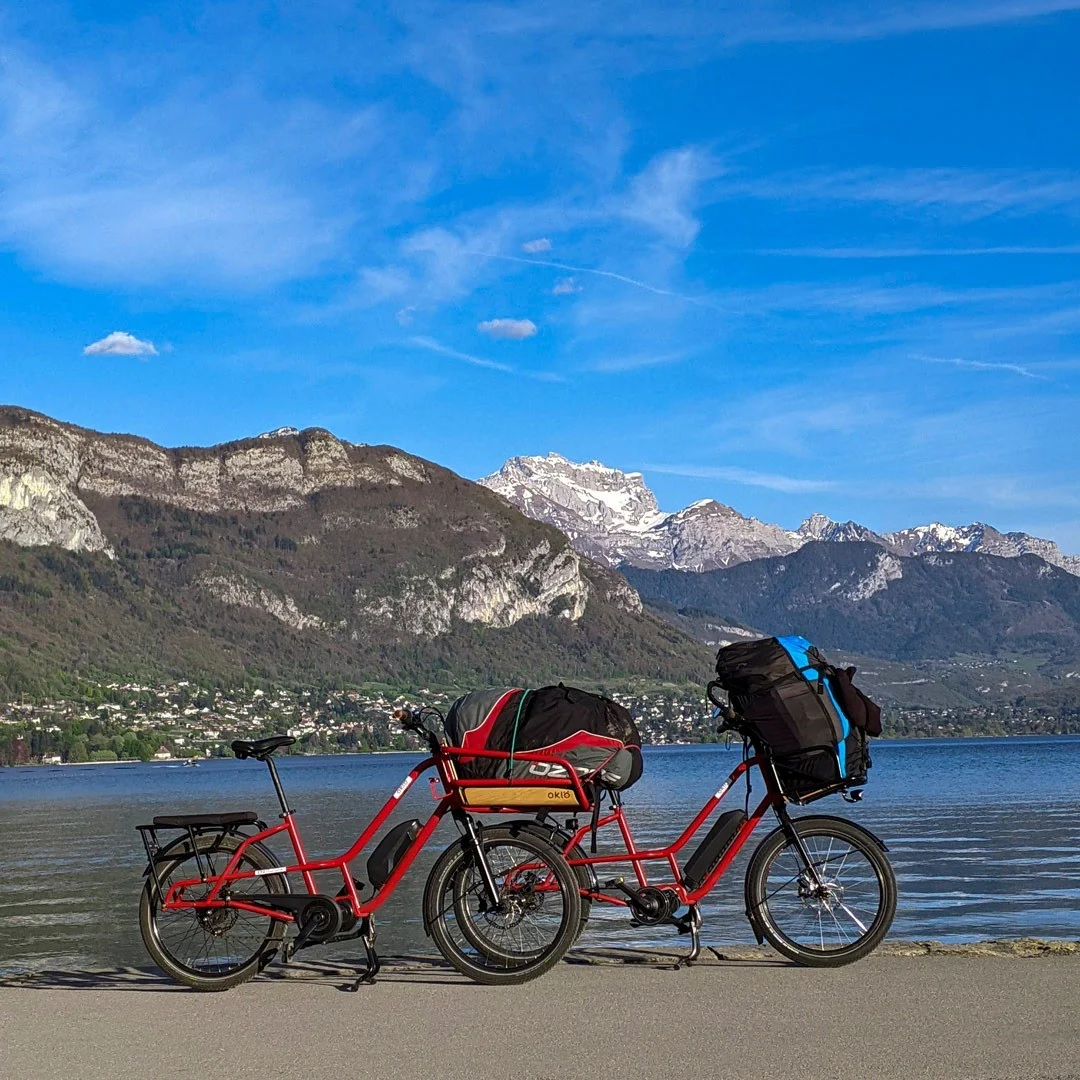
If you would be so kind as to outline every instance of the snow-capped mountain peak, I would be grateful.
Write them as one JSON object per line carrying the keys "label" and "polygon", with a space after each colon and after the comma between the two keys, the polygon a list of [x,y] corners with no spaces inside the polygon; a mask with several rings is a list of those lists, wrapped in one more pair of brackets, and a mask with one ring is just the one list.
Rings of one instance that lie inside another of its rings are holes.
{"label": "snow-capped mountain peak", "polygon": [[553,451],[545,456],[511,458],[497,473],[478,481],[502,495],[529,516],[556,526],[569,537],[579,552],[607,566],[629,565],[649,569],[711,570],[770,556],[787,554],[810,542],[866,542],[876,544],[897,556],[969,551],[1007,557],[1031,554],[1080,576],[1080,556],[1064,555],[1054,542],[1021,533],[1002,533],[981,521],[959,527],[936,522],[882,535],[853,521],[837,522],[823,514],[811,514],[795,532],[744,515],[713,498],[699,500],[674,513],[663,513],[640,472],[624,472],[595,461],[576,463]]}
{"label": "snow-capped mountain peak", "polygon": [[524,504],[538,502],[542,510],[546,503],[559,507],[596,529],[642,532],[650,528],[666,516],[660,513],[654,495],[645,485],[641,473],[626,473],[606,467],[599,462],[575,463],[553,452],[544,457],[515,457],[506,462],[500,471],[480,482],[514,502]]}
{"label": "snow-capped mountain peak", "polygon": [[803,541],[845,542],[858,541],[884,544],[882,537],[868,528],[850,520],[842,523],[835,521],[823,514],[815,513],[806,519],[798,529],[797,534]]}
{"label": "snow-capped mountain peak", "polygon": [[660,511],[655,497],[639,472],[623,472],[596,462],[577,464],[554,452],[544,456],[511,458],[499,471],[479,482],[502,495],[528,515],[559,527],[582,553],[611,567],[625,563],[646,568],[712,569],[768,555],[786,553],[800,546],[795,535],[775,526],[756,521],[713,499],[703,499],[672,515]]}

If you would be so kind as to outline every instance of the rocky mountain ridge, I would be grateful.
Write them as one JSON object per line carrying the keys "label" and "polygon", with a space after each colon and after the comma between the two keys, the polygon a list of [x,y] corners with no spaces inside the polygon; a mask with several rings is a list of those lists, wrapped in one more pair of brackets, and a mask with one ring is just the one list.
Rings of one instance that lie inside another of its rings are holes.
{"label": "rocky mountain ridge", "polygon": [[682,569],[698,571],[720,568],[750,559],[786,553],[800,546],[797,534],[743,515],[716,500],[701,500],[671,515],[662,512],[640,473],[624,473],[595,462],[577,464],[553,452],[544,457],[518,457],[508,460],[498,472],[477,481],[501,495],[528,516],[555,526],[567,535],[578,551],[611,568],[626,565],[655,569]]}
{"label": "rocky mountain ridge", "polygon": [[[350,444],[321,429],[284,429],[216,447],[168,449],[132,435],[103,435],[18,408],[0,408],[0,550],[0,589],[12,603],[0,606],[0,639],[27,655],[46,641],[56,657],[66,657],[76,642],[85,662],[107,668],[119,654],[82,624],[70,587],[91,597],[119,638],[138,633],[136,608],[167,638],[172,620],[200,653],[232,639],[240,663],[253,639],[270,638],[273,663],[290,670],[299,652],[306,663],[342,674],[364,670],[375,676],[382,663],[429,679],[437,668],[498,671],[512,681],[533,676],[540,657],[552,673],[594,672],[688,678],[699,660],[694,644],[647,613],[623,577],[582,557],[558,530],[528,519],[482,487],[393,447]],[[55,620],[80,619],[67,636],[56,633]],[[33,565],[17,553],[37,548],[46,552]],[[143,643],[131,639],[132,651],[145,654]],[[71,553],[64,561],[48,553],[59,549]],[[208,626],[217,639],[201,640]]]}
{"label": "rocky mountain ridge", "polygon": [[870,542],[831,543],[813,540],[789,555],[745,562],[731,568],[697,573],[626,568],[626,575],[648,605],[665,606],[684,620],[693,619],[714,632],[722,626],[751,627],[768,634],[801,633],[824,647],[905,663],[963,656],[1030,656],[1075,670],[1080,653],[1080,578],[1031,554],[1008,558],[976,552],[938,552],[901,556]]}
{"label": "rocky mountain ridge", "polygon": [[1030,553],[1074,575],[1080,575],[1080,556],[1064,554],[1053,541],[1018,532],[1002,533],[983,522],[957,527],[936,523],[881,535],[853,521],[839,523],[821,514],[813,514],[793,531],[748,517],[715,500],[702,500],[670,515],[662,512],[640,473],[625,473],[594,462],[577,464],[554,452],[544,456],[510,458],[498,472],[479,480],[529,516],[556,526],[570,538],[576,549],[605,565],[706,572],[757,559],[789,554],[810,542],[871,542],[898,556],[969,551],[1012,558]]}

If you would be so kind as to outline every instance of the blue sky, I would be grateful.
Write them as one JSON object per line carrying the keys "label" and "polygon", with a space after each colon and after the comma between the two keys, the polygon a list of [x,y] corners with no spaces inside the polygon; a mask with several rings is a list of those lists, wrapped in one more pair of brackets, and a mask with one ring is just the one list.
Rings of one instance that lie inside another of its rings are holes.
{"label": "blue sky", "polygon": [[99,429],[132,431],[169,444],[219,442],[283,425],[324,426],[353,441],[393,443],[476,478],[516,453],[558,452],[644,472],[667,510],[707,496],[790,527],[815,510],[885,530],[936,519],[1035,531],[1080,552],[1080,0],[862,0],[856,3],[584,2],[350,4],[346,3],[0,2],[0,399]]}

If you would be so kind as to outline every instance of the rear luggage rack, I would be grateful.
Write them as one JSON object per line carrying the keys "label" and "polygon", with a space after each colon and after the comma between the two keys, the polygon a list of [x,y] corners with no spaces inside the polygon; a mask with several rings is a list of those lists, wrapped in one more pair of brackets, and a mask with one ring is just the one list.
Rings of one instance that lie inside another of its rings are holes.
{"label": "rear luggage rack", "polygon": [[191,851],[195,856],[201,881],[205,882],[207,878],[206,870],[199,847],[198,838],[209,833],[217,833],[223,837],[230,834],[245,835],[241,830],[252,825],[258,832],[268,828],[255,812],[245,811],[216,814],[164,815],[154,817],[150,825],[136,825],[146,852],[148,865],[145,874],[152,877],[160,894],[162,890],[161,882],[157,872],[157,864],[168,859],[172,850],[182,841],[182,837],[177,837],[163,846],[158,839],[158,830],[174,830],[186,835]]}

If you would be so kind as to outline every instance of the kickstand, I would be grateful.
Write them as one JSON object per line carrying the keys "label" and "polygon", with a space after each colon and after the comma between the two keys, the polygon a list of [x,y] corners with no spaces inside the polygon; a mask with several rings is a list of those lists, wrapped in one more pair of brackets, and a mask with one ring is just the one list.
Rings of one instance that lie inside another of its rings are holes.
{"label": "kickstand", "polygon": [[374,948],[375,936],[373,923],[370,917],[366,917],[360,938],[364,946],[366,957],[366,967],[355,981],[342,988],[350,992],[358,992],[362,985],[373,985],[381,968],[381,963],[377,953]]}
{"label": "kickstand", "polygon": [[699,932],[702,922],[702,918],[699,907],[695,904],[690,906],[687,914],[674,922],[681,934],[687,933],[691,934],[691,948],[688,954],[679,961],[677,966],[690,966],[698,959],[701,949],[700,936]]}

